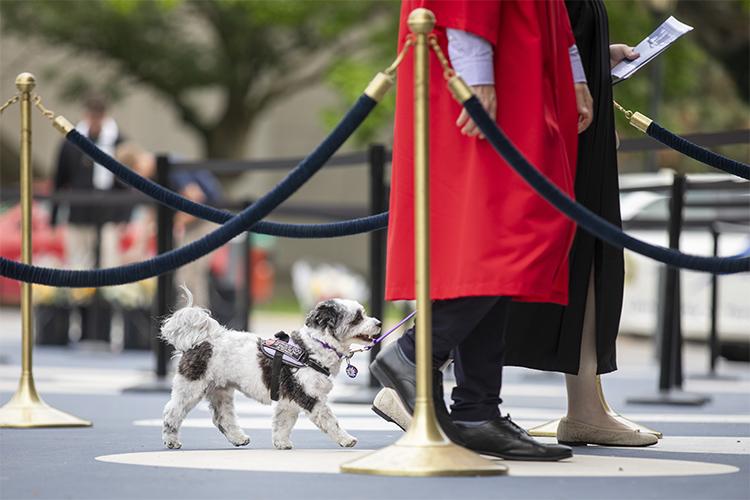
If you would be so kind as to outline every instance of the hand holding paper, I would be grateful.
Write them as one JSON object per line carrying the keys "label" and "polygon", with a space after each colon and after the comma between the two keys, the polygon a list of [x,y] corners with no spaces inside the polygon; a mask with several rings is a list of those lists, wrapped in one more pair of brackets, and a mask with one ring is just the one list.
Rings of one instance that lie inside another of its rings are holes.
{"label": "hand holding paper", "polygon": [[612,75],[614,83],[621,81],[630,77],[639,69],[663,51],[670,45],[683,35],[694,28],[687,25],[671,16],[652,33],[635,47],[635,51],[641,56],[634,60],[625,60],[616,65],[612,70]]}
{"label": "hand holding paper", "polygon": [[625,44],[613,44],[609,46],[610,56],[610,67],[613,68],[618,64],[626,59],[630,61],[637,59],[641,55],[631,47]]}

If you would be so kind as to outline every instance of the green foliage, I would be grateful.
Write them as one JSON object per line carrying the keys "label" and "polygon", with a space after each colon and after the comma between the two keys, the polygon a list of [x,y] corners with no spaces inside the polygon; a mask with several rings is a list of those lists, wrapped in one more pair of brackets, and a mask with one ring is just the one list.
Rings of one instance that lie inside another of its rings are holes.
{"label": "green foliage", "polygon": [[[366,48],[353,56],[342,58],[333,66],[327,77],[327,81],[337,93],[339,97],[339,105],[325,110],[323,115],[326,125],[330,127],[337,123],[342,113],[360,95],[376,73],[388,67],[396,56],[399,13],[399,3],[395,1],[381,3],[383,10],[381,19],[379,24],[371,26]],[[390,143],[392,139],[391,133],[395,108],[395,89],[392,89],[353,136],[353,142],[362,145],[375,141]]]}
{"label": "green foliage", "polygon": [[[204,142],[206,154],[212,156],[237,156],[256,117],[273,102],[324,78],[334,64],[357,51],[367,37],[355,35],[374,20],[385,4],[373,1],[213,0],[166,0],[146,1],[124,0],[34,0],[3,0],[0,4],[0,19],[6,32],[23,36],[35,36],[55,45],[72,49],[73,53],[92,55],[115,69],[116,78],[108,79],[100,74],[83,77],[74,71],[51,72],[67,95],[78,95],[88,89],[112,86],[113,81],[124,83],[138,82],[154,89],[173,105],[184,122],[195,130]],[[218,113],[203,114],[190,97],[204,90],[219,91],[224,103]],[[109,93],[124,90],[125,84],[111,89]]]}
{"label": "green foliage", "polygon": [[[111,96],[123,95],[134,81],[152,88],[174,107],[185,124],[191,127],[204,143],[206,156],[236,157],[256,119],[270,104],[314,83],[326,81],[339,96],[339,105],[322,113],[325,123],[332,124],[362,91],[376,71],[384,69],[394,58],[400,2],[393,0],[66,0],[1,0],[0,21],[6,33],[37,37],[54,45],[70,49],[71,57],[80,54],[98,57],[106,71],[91,75],[80,75],[73,65],[57,66],[44,72],[45,80],[54,78],[64,97],[75,98],[90,90],[103,91]],[[615,87],[615,98],[625,106],[651,115],[651,102],[657,95],[659,122],[679,133],[750,127],[748,104],[737,91],[747,79],[747,15],[750,11],[750,0],[727,2],[700,2],[680,0],[671,4],[675,12],[655,14],[645,0],[607,0],[611,42],[637,44],[671,13],[697,28],[638,74]],[[361,143],[376,139],[390,140],[395,91],[390,93],[355,137]],[[205,91],[221,93],[220,108],[209,114],[195,103],[196,96]],[[692,164],[678,157],[662,155],[660,165],[693,168]],[[657,63],[662,65],[663,86],[657,91],[652,80]],[[640,135],[618,117],[618,129],[622,136]],[[744,147],[739,156],[747,161],[750,148]],[[734,51],[719,53],[729,40]]]}
{"label": "green foliage", "polygon": [[[699,42],[698,29],[704,34],[713,30],[719,32],[730,29],[718,19],[705,19],[700,24],[693,22],[695,30],[685,35],[659,57],[628,80],[614,87],[614,98],[626,108],[640,111],[679,134],[747,128],[750,124],[748,104],[739,97],[736,86],[726,68],[721,63],[717,55],[709,52]],[[636,45],[671,14],[691,24],[676,12],[655,13],[650,10],[647,2],[632,0],[607,0],[611,42]],[[671,152],[658,153],[657,166],[673,168],[684,171],[699,171],[705,169],[697,163]],[[617,112],[617,128],[621,137],[642,137],[642,133],[628,125],[623,115]],[[750,147],[727,147],[722,151],[744,161],[750,160]],[[625,170],[640,170],[644,167],[642,155],[630,156],[624,160]],[[661,64],[661,89],[656,87],[657,64]],[[651,102],[658,96],[656,113]],[[743,2],[743,7],[747,7],[749,2]]]}

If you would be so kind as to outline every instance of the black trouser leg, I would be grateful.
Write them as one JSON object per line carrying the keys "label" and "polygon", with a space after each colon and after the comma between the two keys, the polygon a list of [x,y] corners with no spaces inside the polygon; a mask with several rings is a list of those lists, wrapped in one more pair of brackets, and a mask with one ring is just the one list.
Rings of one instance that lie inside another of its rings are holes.
{"label": "black trouser leg", "polygon": [[454,421],[480,421],[491,420],[499,416],[500,392],[502,381],[502,375],[504,344],[504,334],[510,300],[506,297],[498,298],[489,312],[484,316],[471,333],[459,345],[454,352],[454,370],[457,384],[452,393],[453,404],[451,408],[451,416]]}
{"label": "black trouser leg", "polygon": [[[464,341],[484,318],[503,297],[467,297],[432,301],[432,338],[433,366],[438,369],[449,359],[452,350]],[[415,357],[415,327],[411,327],[398,341],[400,347],[408,359],[414,363]]]}

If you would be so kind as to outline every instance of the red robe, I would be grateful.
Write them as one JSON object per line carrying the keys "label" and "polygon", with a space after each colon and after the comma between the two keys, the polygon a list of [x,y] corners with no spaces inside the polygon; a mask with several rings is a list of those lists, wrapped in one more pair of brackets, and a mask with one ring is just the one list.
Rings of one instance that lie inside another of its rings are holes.
{"label": "red robe", "polygon": [[[471,296],[510,296],[519,301],[567,303],[568,277],[568,254],[576,226],[532,190],[497,154],[486,140],[462,136],[455,122],[462,108],[449,94],[437,58],[430,55],[430,157],[431,299],[444,299]],[[406,21],[413,8],[426,7],[434,12],[437,22],[435,30],[443,50],[447,54],[446,28],[459,29],[479,35],[493,44],[498,124],[527,158],[560,188],[573,197],[577,139],[577,111],[568,48],[574,41],[563,1],[496,0],[478,1],[404,0],[402,4],[399,50],[409,32]],[[414,299],[413,96],[413,53],[399,67],[388,238],[386,293],[387,300]]]}

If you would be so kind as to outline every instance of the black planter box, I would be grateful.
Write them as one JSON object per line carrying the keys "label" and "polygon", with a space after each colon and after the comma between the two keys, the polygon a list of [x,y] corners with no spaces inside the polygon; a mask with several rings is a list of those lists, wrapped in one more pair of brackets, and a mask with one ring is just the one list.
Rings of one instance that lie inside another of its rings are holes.
{"label": "black planter box", "polygon": [[34,306],[34,323],[35,343],[38,345],[67,345],[69,341],[69,324],[70,308],[66,306],[45,304],[39,304]]}
{"label": "black planter box", "polygon": [[86,341],[91,340],[109,342],[110,336],[112,313],[112,306],[107,302],[95,295],[95,299],[91,304],[80,307],[81,315],[81,341]]}
{"label": "black planter box", "polygon": [[150,309],[122,309],[123,323],[123,348],[129,350],[150,350],[152,346],[152,313]]}

